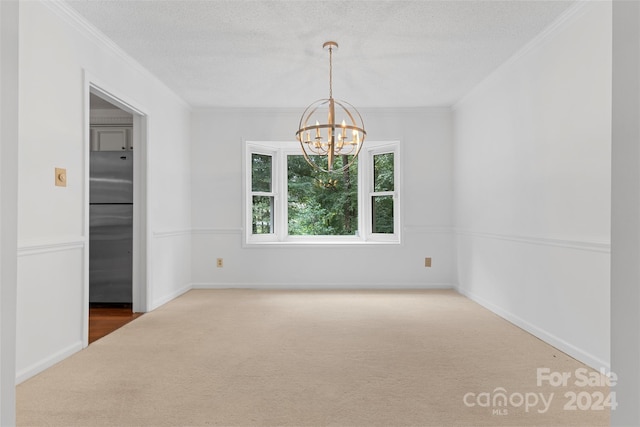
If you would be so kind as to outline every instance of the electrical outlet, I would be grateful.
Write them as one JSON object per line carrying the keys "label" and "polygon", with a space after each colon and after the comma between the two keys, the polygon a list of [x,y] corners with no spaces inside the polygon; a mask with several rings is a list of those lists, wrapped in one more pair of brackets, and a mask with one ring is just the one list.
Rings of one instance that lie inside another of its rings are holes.
{"label": "electrical outlet", "polygon": [[216,264],[217,268],[222,268],[223,266],[223,258],[217,258]]}
{"label": "electrical outlet", "polygon": [[424,266],[427,267],[431,267],[432,265],[432,261],[431,257],[425,257]]}

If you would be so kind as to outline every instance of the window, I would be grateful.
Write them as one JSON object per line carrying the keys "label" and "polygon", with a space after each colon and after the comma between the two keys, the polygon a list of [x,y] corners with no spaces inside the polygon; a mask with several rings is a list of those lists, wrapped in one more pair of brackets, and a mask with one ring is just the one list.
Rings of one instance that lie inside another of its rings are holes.
{"label": "window", "polygon": [[266,154],[252,153],[251,184],[252,208],[252,234],[273,234],[273,229],[274,198],[273,185],[273,169],[272,164],[273,156]]}
{"label": "window", "polygon": [[[345,171],[337,174],[331,174],[317,171],[310,167],[301,154],[287,154],[287,231],[289,236],[325,236],[355,235],[358,230],[358,201],[357,162]],[[349,158],[340,157],[335,161],[336,168],[340,168]]]}
{"label": "window", "polygon": [[[275,243],[291,244],[328,243],[399,243],[399,196],[398,181],[399,143],[367,143],[352,166],[344,171],[331,174],[314,170],[305,160],[297,142],[247,142],[245,146],[245,217],[245,240],[246,244]],[[336,169],[350,158],[341,156],[336,159]]]}
{"label": "window", "polygon": [[372,233],[394,234],[394,152],[389,153],[377,154],[373,154],[373,190],[371,194],[372,218]]}

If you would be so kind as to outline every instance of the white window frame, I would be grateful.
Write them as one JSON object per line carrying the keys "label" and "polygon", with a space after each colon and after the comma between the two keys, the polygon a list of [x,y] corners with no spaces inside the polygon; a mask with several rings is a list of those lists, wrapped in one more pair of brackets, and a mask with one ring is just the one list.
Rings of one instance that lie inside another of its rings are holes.
{"label": "white window frame", "polygon": [[[400,179],[401,161],[399,141],[366,142],[359,155],[358,174],[357,178],[358,188],[358,234],[351,236],[288,236],[287,155],[303,155],[298,141],[245,141],[243,148],[243,211],[244,219],[243,246],[302,245],[397,244],[401,244],[401,184]],[[373,155],[394,152],[394,191],[383,194],[393,196],[394,208],[394,233],[372,233],[372,195],[384,195],[373,192]],[[274,195],[273,234],[252,234],[252,207],[254,195]],[[251,187],[252,157],[253,153],[272,156],[272,193],[254,193]]]}
{"label": "white window frame", "polygon": [[[271,242],[276,240],[279,226],[276,219],[279,200],[279,187],[277,182],[278,176],[276,172],[278,165],[278,149],[264,145],[245,144],[245,159],[246,163],[243,172],[245,178],[244,189],[245,196],[244,210],[246,235],[250,235],[252,243]],[[272,215],[273,221],[272,227],[274,232],[266,234],[252,234],[253,196],[271,196],[274,198]],[[272,179],[271,192],[254,192],[252,188],[252,179],[251,175],[252,169],[252,154],[268,155],[272,157],[271,172]]]}
{"label": "white window frame", "polygon": [[[366,233],[370,240],[381,242],[389,242],[393,243],[399,240],[399,232],[401,224],[400,219],[400,203],[399,190],[400,186],[399,175],[400,166],[399,143],[380,143],[372,147],[367,150],[367,162],[368,166],[365,172],[366,176],[365,181],[367,183],[366,204]],[[373,196],[393,196],[394,233],[373,233]],[[374,155],[394,153],[394,191],[374,192]]]}

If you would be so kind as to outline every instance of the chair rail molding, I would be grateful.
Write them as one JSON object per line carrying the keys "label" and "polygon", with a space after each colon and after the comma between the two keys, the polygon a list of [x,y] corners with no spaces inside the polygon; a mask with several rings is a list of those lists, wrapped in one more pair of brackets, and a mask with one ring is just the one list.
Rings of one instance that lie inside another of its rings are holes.
{"label": "chair rail molding", "polygon": [[455,229],[456,235],[464,235],[495,240],[503,240],[535,245],[550,246],[604,253],[610,253],[610,242],[602,242],[583,240],[575,240],[551,238],[532,236],[528,236],[509,234],[476,231],[465,229]]}
{"label": "chair rail molding", "polygon": [[18,247],[18,256],[20,257],[48,253],[66,251],[80,249],[84,249],[86,245],[86,240],[83,236],[72,237],[67,237],[44,239],[40,240],[24,241],[19,242]]}

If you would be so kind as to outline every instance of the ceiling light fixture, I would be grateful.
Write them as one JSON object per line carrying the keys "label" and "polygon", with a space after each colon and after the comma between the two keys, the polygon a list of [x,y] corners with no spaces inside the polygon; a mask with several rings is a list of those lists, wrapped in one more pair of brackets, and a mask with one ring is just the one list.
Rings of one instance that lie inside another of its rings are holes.
{"label": "ceiling light fixture", "polygon": [[[305,159],[315,169],[327,172],[338,172],[343,171],[350,167],[357,157],[363,145],[366,134],[362,118],[357,109],[347,102],[334,100],[332,88],[332,57],[333,49],[338,49],[338,44],[334,41],[328,41],[323,44],[323,48],[329,50],[329,98],[316,101],[307,107],[301,118],[296,136],[301,145]],[[337,156],[342,156],[342,165],[335,170],[334,165]],[[342,119],[339,124],[336,120],[336,107]],[[324,156],[326,156],[326,167],[325,165]]]}

